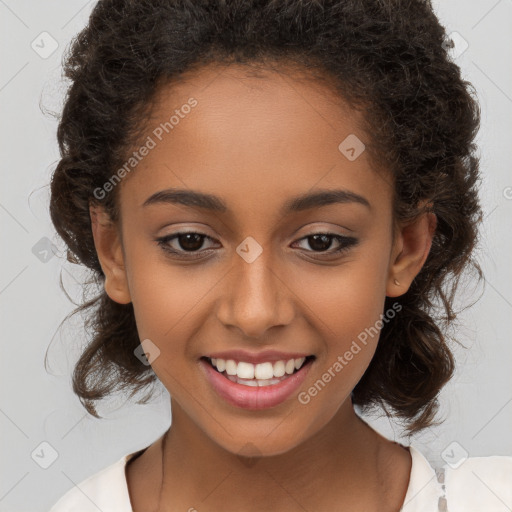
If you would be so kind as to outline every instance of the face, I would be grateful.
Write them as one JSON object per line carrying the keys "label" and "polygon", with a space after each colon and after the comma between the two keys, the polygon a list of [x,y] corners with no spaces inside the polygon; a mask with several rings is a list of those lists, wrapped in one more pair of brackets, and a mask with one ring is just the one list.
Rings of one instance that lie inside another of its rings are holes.
{"label": "face", "polygon": [[[250,441],[261,455],[284,453],[321,431],[341,410],[351,407],[350,394],[373,358],[378,340],[375,330],[381,328],[385,297],[403,294],[429,252],[429,226],[424,222],[400,231],[392,243],[392,181],[388,174],[373,169],[367,154],[359,145],[366,137],[359,127],[359,118],[325,85],[269,71],[258,78],[237,67],[209,68],[193,73],[182,83],[161,89],[136,167],[122,179],[119,192],[121,221],[113,230],[99,221],[98,210],[92,211],[96,247],[106,276],[105,291],[118,303],[133,303],[138,331],[153,369],[172,397],[173,421],[191,422],[219,445],[236,454]],[[215,197],[203,202],[187,194],[192,192]],[[322,192],[333,193],[310,200],[297,198]],[[160,193],[171,189],[180,194]]]}

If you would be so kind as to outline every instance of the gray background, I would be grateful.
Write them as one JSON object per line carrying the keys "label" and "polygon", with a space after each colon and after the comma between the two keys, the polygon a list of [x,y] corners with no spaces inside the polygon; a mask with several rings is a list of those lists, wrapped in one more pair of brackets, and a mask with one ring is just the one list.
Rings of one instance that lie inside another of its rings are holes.
{"label": "gray background", "polygon": [[[65,260],[63,246],[55,234],[48,215],[49,178],[59,156],[56,141],[56,121],[40,112],[40,99],[47,109],[59,112],[62,104],[64,85],[60,79],[60,65],[63,49],[84,25],[95,2],[79,0],[0,0],[0,37],[2,50],[0,71],[1,145],[2,165],[0,195],[1,246],[0,303],[2,326],[0,437],[0,512],[45,511],[70,487],[117,460],[125,454],[147,446],[163,433],[170,421],[169,395],[161,385],[155,399],[147,406],[124,404],[115,399],[99,410],[109,418],[101,421],[87,415],[71,389],[70,374],[84,337],[79,316],[68,322],[57,332],[60,323],[74,307],[59,287],[59,274],[74,301],[80,301],[80,269]],[[512,400],[511,343],[512,271],[510,267],[512,202],[512,72],[512,0],[438,0],[434,4],[444,26],[461,34],[470,46],[456,58],[465,76],[476,87],[482,110],[482,127],[478,137],[484,181],[481,195],[486,215],[478,254],[486,276],[485,292],[477,304],[461,314],[457,334],[468,350],[456,349],[458,372],[441,394],[441,415],[447,418],[442,426],[429,429],[410,440],[434,465],[444,464],[445,454],[453,451],[458,458],[466,451],[471,456],[512,455]],[[367,418],[372,426],[388,437],[399,441],[400,426],[383,418]],[[51,462],[52,449],[40,443],[49,442],[58,457],[46,470],[39,465]],[[43,55],[51,50],[51,38],[40,33],[48,32],[59,45],[52,55]],[[49,373],[42,362],[51,340]],[[47,252],[48,262],[43,259],[51,241],[57,246],[57,256]],[[468,292],[459,298],[464,305],[475,291],[469,282]]]}

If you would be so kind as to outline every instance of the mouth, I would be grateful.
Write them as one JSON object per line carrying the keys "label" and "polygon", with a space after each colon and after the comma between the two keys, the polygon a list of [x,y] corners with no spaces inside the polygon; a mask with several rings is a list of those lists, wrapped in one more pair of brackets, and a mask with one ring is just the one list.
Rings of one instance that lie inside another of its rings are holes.
{"label": "mouth", "polygon": [[200,365],[213,389],[225,400],[232,405],[243,408],[257,410],[276,406],[286,400],[300,385],[304,380],[313,362],[317,358],[313,355],[282,359],[274,361],[266,361],[254,364],[243,360],[217,358],[204,356],[200,358]]}

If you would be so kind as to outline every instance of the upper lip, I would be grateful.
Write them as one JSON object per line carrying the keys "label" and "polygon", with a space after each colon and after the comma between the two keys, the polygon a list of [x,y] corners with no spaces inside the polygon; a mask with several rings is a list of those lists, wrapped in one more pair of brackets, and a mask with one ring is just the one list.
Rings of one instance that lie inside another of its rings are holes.
{"label": "upper lip", "polygon": [[265,362],[287,361],[291,359],[296,359],[310,356],[313,354],[300,352],[288,352],[288,353],[272,350],[266,350],[258,352],[251,352],[241,349],[216,352],[204,356],[210,358],[229,360],[242,361],[254,364]]}

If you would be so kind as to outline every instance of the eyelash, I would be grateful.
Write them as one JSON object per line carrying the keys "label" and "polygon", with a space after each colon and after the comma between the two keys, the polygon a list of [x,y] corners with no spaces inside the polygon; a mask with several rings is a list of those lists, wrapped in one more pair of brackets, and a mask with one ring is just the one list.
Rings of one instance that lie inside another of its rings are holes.
{"label": "eyelash", "polygon": [[[190,260],[201,258],[203,256],[193,256],[205,251],[179,251],[170,248],[169,243],[172,240],[176,239],[180,236],[189,234],[198,235],[206,239],[215,240],[204,233],[189,231],[191,232],[181,232],[154,239],[164,251],[173,255],[179,258]],[[317,233],[313,233],[302,238],[296,241],[298,242],[307,239],[316,235],[322,235],[334,239],[340,243],[340,247],[333,251],[327,252],[305,251],[323,255],[321,254],[326,254],[330,255],[343,253],[358,243],[358,238],[343,236],[332,233],[327,233],[319,232]]]}

